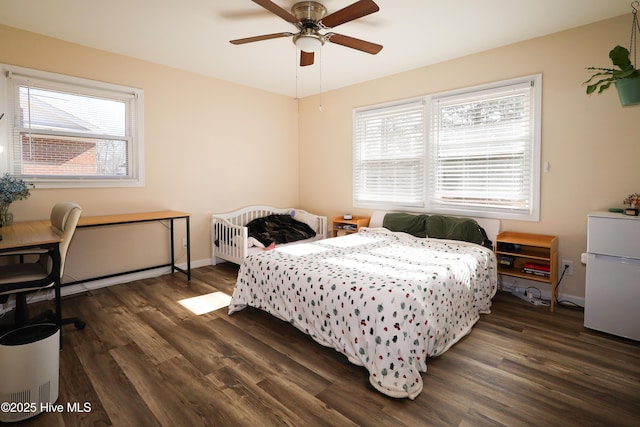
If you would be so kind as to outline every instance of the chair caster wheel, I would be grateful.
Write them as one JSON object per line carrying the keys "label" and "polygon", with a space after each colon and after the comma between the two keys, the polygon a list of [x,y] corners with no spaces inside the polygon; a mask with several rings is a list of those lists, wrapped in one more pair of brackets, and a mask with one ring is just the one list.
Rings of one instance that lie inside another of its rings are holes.
{"label": "chair caster wheel", "polygon": [[81,330],[85,328],[86,324],[84,321],[79,320],[74,322],[74,327],[79,330]]}

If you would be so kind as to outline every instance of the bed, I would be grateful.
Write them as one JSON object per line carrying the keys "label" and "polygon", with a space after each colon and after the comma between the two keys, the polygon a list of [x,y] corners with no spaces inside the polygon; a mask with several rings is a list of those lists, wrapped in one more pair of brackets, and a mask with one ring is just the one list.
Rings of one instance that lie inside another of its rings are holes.
{"label": "bed", "polygon": [[[426,372],[428,359],[442,354],[471,331],[482,313],[490,313],[491,301],[497,289],[496,257],[489,246],[457,240],[417,237],[406,232],[389,230],[384,223],[393,216],[385,212],[375,212],[368,227],[357,233],[269,251],[246,257],[241,266],[229,310],[230,315],[251,305],[291,324],[310,336],[317,342],[343,353],[351,363],[366,367],[371,385],[379,391],[391,397],[415,399],[423,389],[422,373]],[[488,228],[487,234],[495,239],[500,221],[482,220]]]}
{"label": "bed", "polygon": [[302,243],[323,239],[327,236],[327,217],[313,214],[301,209],[287,208],[279,208],[262,205],[254,205],[226,213],[212,214],[211,239],[211,257],[213,266],[220,260],[241,264],[245,257],[251,254],[258,253],[271,248],[250,235],[248,224],[273,216],[290,217],[294,223],[300,222],[307,225],[313,232],[308,237],[286,243],[279,243],[275,245],[279,247],[291,244]]}

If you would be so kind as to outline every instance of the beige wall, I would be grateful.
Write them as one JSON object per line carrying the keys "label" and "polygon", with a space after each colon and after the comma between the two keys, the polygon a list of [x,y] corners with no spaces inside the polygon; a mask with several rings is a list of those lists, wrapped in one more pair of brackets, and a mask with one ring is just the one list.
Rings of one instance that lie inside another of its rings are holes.
{"label": "beige wall", "polygon": [[[585,268],[580,263],[580,254],[586,250],[586,214],[620,204],[627,194],[640,191],[640,107],[621,108],[614,90],[598,96],[585,96],[582,83],[588,76],[585,65],[608,66],[607,52],[616,44],[627,45],[630,14],[614,19],[322,94],[322,111],[317,96],[302,99],[299,106],[292,99],[193,74],[0,26],[0,40],[12,40],[0,46],[0,62],[142,88],[145,92],[145,158],[146,184],[144,188],[108,189],[33,190],[31,199],[14,203],[12,210],[18,220],[45,218],[55,200],[75,200],[83,206],[85,215],[170,209],[192,212],[193,261],[209,258],[209,214],[258,203],[300,207],[329,216],[346,212],[369,213],[352,209],[352,108],[536,73],[543,73],[542,161],[550,161],[551,171],[542,174],[540,222],[503,221],[503,229],[559,235],[561,259],[573,260],[575,274],[562,280],[561,293],[580,297],[584,295]],[[165,227],[120,227],[110,231],[82,230],[72,244],[67,273],[73,279],[156,263],[166,258]]]}
{"label": "beige wall", "polygon": [[[252,204],[268,204],[283,207],[298,205],[298,167],[297,102],[291,98],[252,89],[226,82],[72,44],[0,25],[0,62],[141,88],[145,90],[145,160],[146,186],[139,188],[80,189],[57,190],[35,189],[28,200],[16,202],[10,207],[17,220],[47,218],[52,205],[58,200],[72,200],[82,205],[85,215],[93,215],[173,209],[192,213],[192,261],[205,260],[210,257],[210,214],[216,212],[224,212]],[[167,261],[168,234],[164,225],[130,226],[98,230],[81,230],[72,243],[66,271],[66,281],[132,268],[151,266]],[[184,227],[178,223],[177,243],[181,243]],[[180,263],[185,261],[184,251],[180,249]],[[0,123],[0,131],[6,131],[5,120]]]}
{"label": "beige wall", "polygon": [[579,297],[584,297],[585,267],[580,262],[580,254],[586,250],[586,220],[588,212],[618,206],[628,194],[640,191],[640,106],[621,108],[614,88],[601,95],[586,96],[582,84],[589,76],[584,66],[610,66],[608,51],[617,44],[628,45],[630,14],[602,22],[422,68],[358,85],[322,94],[322,110],[318,109],[319,97],[310,97],[302,100],[300,106],[300,202],[303,207],[330,216],[347,212],[366,215],[369,211],[352,209],[352,108],[538,73],[543,74],[542,161],[550,161],[550,171],[541,176],[541,217],[539,222],[503,221],[501,229],[559,235],[560,258],[574,261],[574,276],[564,276],[559,293]]}

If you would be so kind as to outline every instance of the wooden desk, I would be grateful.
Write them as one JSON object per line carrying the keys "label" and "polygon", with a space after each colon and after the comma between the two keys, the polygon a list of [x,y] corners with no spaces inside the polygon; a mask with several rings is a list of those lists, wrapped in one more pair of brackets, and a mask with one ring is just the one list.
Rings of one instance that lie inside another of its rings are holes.
{"label": "wooden desk", "polygon": [[[150,222],[159,221],[169,221],[170,225],[170,238],[171,258],[170,263],[137,269],[124,272],[111,274],[103,276],[80,280],[63,284],[64,286],[108,278],[164,267],[171,267],[171,273],[177,271],[186,275],[189,282],[191,278],[190,245],[190,214],[184,212],[167,210],[165,211],[123,214],[96,216],[82,216],[79,220],[77,228],[97,227]],[[184,219],[186,232],[187,270],[175,266],[174,222],[177,219]]]}
{"label": "wooden desk", "polygon": [[45,246],[58,245],[63,239],[52,230],[50,221],[46,220],[40,221],[32,221],[16,222],[9,226],[0,227],[0,234],[3,238],[0,241],[0,252],[12,251],[35,248]]}

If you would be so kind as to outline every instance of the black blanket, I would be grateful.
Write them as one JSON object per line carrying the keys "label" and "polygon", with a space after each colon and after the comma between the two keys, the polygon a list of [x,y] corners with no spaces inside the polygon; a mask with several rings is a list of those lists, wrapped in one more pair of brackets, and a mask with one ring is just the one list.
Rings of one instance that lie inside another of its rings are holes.
{"label": "black blanket", "polygon": [[276,244],[293,242],[310,238],[316,236],[315,231],[308,225],[294,219],[288,214],[274,214],[255,219],[251,221],[247,224],[249,237],[253,237],[267,247],[275,242]]}

